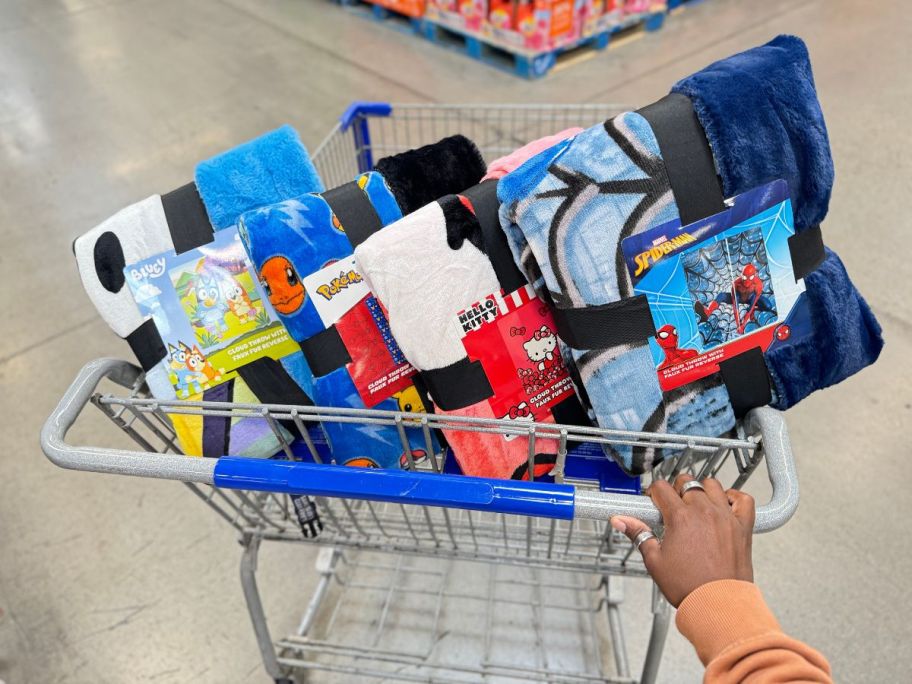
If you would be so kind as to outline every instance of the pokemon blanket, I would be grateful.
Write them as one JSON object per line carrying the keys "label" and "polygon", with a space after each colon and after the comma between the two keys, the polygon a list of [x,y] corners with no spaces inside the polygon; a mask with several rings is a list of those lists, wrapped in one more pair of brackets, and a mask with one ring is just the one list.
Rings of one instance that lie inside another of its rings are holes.
{"label": "pokemon blanket", "polygon": [[[474,144],[460,136],[379,161],[375,172],[363,174],[353,183],[320,195],[309,194],[246,213],[241,220],[241,236],[272,303],[293,338],[300,342],[314,376],[314,400],[318,405],[422,412],[427,411],[413,382],[414,371],[398,347],[383,312],[354,263],[352,247],[371,233],[394,221],[426,197],[462,183],[466,173],[479,178],[485,170]],[[385,468],[407,464],[407,458],[399,431],[387,426],[327,422],[323,422],[336,463]],[[407,435],[413,456],[426,457],[424,435],[411,429]]]}

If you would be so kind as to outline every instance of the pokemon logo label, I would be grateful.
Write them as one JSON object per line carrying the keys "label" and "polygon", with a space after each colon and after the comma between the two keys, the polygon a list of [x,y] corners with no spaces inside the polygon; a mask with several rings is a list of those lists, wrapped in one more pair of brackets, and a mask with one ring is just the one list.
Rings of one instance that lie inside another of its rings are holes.
{"label": "pokemon logo label", "polygon": [[673,238],[662,242],[651,249],[636,255],[634,259],[637,266],[633,276],[638,277],[650,267],[650,260],[654,266],[662,257],[674,251],[682,246],[695,242],[697,239],[688,233],[683,233]]}
{"label": "pokemon logo label", "polygon": [[321,285],[316,288],[316,292],[328,301],[351,285],[363,282],[363,277],[356,271],[350,270],[347,272],[341,271],[338,276],[331,279],[329,283]]}
{"label": "pokemon logo label", "polygon": [[132,278],[136,281],[140,281],[146,278],[156,278],[164,274],[166,262],[164,257],[159,257],[155,262],[144,264],[138,267],[132,268],[130,272]]}

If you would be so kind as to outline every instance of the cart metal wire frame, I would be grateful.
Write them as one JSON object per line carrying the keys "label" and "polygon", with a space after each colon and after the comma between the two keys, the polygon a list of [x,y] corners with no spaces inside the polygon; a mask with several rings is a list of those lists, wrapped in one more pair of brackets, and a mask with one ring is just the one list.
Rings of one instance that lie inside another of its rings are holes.
{"label": "cart metal wire frame", "polygon": [[[352,677],[420,682],[537,681],[562,682],[655,682],[670,615],[668,605],[653,590],[653,625],[640,678],[632,678],[621,621],[622,576],[646,576],[639,554],[607,522],[611,515],[627,514],[660,526],[660,515],[645,496],[599,491],[595,483],[569,480],[563,474],[568,442],[658,445],[671,455],[641,482],[687,473],[721,478],[728,486],[741,487],[764,460],[772,491],[770,501],[758,508],[755,532],[771,531],[787,522],[798,505],[798,485],[787,432],[781,413],[757,409],[738,425],[736,437],[717,439],[534,423],[518,428],[515,423],[369,410],[157,400],[150,397],[139,368],[122,361],[101,358],[85,366],[42,429],[41,448],[54,463],[66,468],[182,481],[237,532],[244,548],[241,561],[242,585],[265,669],[277,681],[291,681],[294,673],[322,672],[320,681],[351,681]],[[619,110],[609,106],[465,106],[354,104],[313,156],[327,186],[339,185],[372,166],[374,159],[460,132],[473,139],[489,160],[530,140],[573,125],[595,124]],[[558,442],[558,461],[551,482],[499,481],[442,474],[442,456],[430,448],[432,429],[528,435],[532,460],[538,439]],[[283,425],[293,425],[316,461],[188,458],[180,454],[168,413],[255,417],[267,422],[292,459]],[[269,631],[255,577],[259,544],[272,540],[320,544],[317,587],[294,634],[274,641]],[[399,432],[409,463],[405,471],[362,470],[323,465],[306,428],[320,422],[392,424]],[[95,405],[138,444],[140,451],[68,445],[65,434],[88,403]],[[317,537],[302,538],[291,496],[314,495],[324,528]],[[409,448],[408,431],[423,432],[429,457],[418,463]],[[104,381],[116,391],[98,391]],[[459,582],[473,573],[474,582]],[[602,650],[609,641],[611,657]]]}

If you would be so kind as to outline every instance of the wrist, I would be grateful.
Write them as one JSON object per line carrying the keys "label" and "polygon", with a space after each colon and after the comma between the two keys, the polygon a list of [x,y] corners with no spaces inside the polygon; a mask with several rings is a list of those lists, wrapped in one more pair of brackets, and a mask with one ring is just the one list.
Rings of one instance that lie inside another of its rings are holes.
{"label": "wrist", "polygon": [[770,632],[781,632],[781,628],[765,603],[758,587],[749,581],[727,579],[708,582],[690,592],[680,604],[676,618],[676,623],[679,630],[694,646],[702,662],[706,664],[735,643]]}

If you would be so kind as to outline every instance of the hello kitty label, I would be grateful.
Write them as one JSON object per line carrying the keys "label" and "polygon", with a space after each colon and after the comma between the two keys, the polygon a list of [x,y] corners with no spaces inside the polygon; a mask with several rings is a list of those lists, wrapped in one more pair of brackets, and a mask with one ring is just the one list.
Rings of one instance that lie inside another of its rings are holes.
{"label": "hello kitty label", "polygon": [[565,399],[573,392],[572,383],[559,351],[553,318],[546,304],[535,295],[529,285],[508,294],[498,293],[490,295],[457,315],[456,319],[468,357],[480,362],[495,393],[488,401],[497,416],[514,420],[543,420],[552,406]]}

